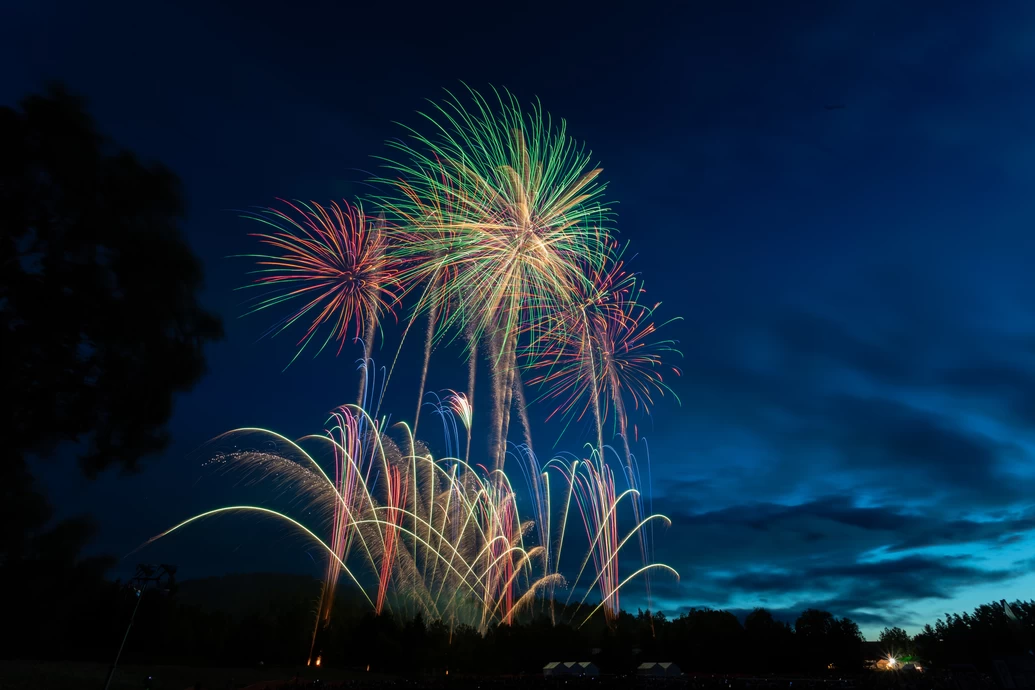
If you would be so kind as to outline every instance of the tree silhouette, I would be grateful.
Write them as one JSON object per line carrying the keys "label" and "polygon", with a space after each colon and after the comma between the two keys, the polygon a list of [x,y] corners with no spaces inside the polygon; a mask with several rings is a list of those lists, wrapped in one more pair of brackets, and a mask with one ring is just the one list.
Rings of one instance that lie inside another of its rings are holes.
{"label": "tree silhouette", "polygon": [[7,454],[46,453],[62,440],[82,445],[81,466],[90,477],[112,464],[131,470],[142,457],[162,449],[167,441],[164,426],[171,414],[173,394],[191,387],[204,372],[203,344],[222,335],[220,319],[201,308],[196,297],[202,282],[202,267],[180,233],[184,204],[177,176],[158,164],[142,164],[129,152],[118,150],[99,133],[80,100],[58,87],[23,100],[20,110],[0,109],[0,215],[4,230],[0,250],[0,317],[5,349],[0,377],[18,404],[2,418]]}
{"label": "tree silhouette", "polygon": [[881,632],[879,636],[879,640],[882,649],[885,653],[899,657],[905,657],[914,655],[914,648],[912,640],[906,631],[899,627],[885,628]]}
{"label": "tree silhouette", "polygon": [[746,616],[744,623],[745,639],[745,648],[754,651],[754,655],[744,661],[753,671],[770,672],[776,670],[786,670],[793,667],[791,656],[794,641],[793,632],[788,624],[776,620],[769,611],[763,608],[756,608]]}
{"label": "tree silhouette", "polygon": [[164,448],[174,393],[189,389],[204,372],[203,345],[223,335],[220,320],[198,304],[202,268],[179,232],[185,206],[177,177],[159,164],[144,164],[100,135],[81,100],[55,85],[44,94],[27,96],[18,109],[0,107],[0,330],[3,348],[0,376],[9,405],[0,420],[5,446],[0,465],[0,588],[11,593],[13,620],[25,620],[27,628],[4,627],[5,646],[12,654],[62,638],[56,621],[70,597],[98,600],[107,559],[79,559],[79,553],[94,531],[89,519],[75,518],[52,524],[52,510],[28,471],[28,457],[50,457],[62,444],[77,451],[81,470],[90,478],[111,465],[131,472],[142,458]]}
{"label": "tree silhouette", "polygon": [[806,609],[795,622],[795,636],[800,656],[800,668],[817,670],[831,664],[842,670],[850,670],[861,666],[862,646],[863,639],[857,624],[849,618],[837,618],[829,612],[815,609]]}
{"label": "tree silhouette", "polygon": [[1018,620],[1011,621],[1001,604],[987,604],[977,607],[973,613],[946,614],[944,619],[936,621],[934,625],[925,625],[921,632],[913,638],[917,656],[925,663],[940,666],[971,663],[985,669],[991,659],[1025,655],[1030,653],[1030,640],[1035,638],[1035,600],[1011,602],[1011,606]]}

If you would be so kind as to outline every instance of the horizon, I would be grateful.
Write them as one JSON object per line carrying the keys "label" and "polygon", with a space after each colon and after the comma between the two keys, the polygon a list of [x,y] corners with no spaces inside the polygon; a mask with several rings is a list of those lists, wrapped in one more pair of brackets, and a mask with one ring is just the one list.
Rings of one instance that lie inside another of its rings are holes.
{"label": "horizon", "polygon": [[[763,606],[746,609],[737,609],[701,606],[688,608],[675,615],[656,609],[652,610],[637,607],[633,610],[623,607],[621,612],[635,617],[641,613],[649,613],[655,615],[662,613],[670,621],[693,610],[709,610],[726,612],[734,615],[739,623],[743,626],[748,615],[757,610],[762,609],[770,612],[775,620],[788,625],[794,632],[795,622],[804,610],[796,612],[792,615],[785,611],[774,612]],[[280,577],[298,579],[318,586],[321,582],[321,577],[313,574],[269,571],[237,572],[218,575],[209,575],[177,579],[177,586],[189,583],[238,578],[257,578]],[[354,591],[338,591],[337,596],[353,597],[357,603],[362,603],[358,594]],[[863,633],[864,643],[879,642],[880,630],[870,636]],[[948,611],[947,614],[962,616],[965,613],[973,613],[973,609],[964,611]],[[933,627],[937,620],[945,620],[944,615],[926,622]],[[922,631],[923,624],[914,632],[905,629],[911,637]],[[997,606],[999,601],[988,601],[979,605]],[[416,617],[398,616],[399,621],[412,620]],[[1007,600],[1011,605],[1025,600]],[[440,619],[429,619],[425,617],[425,623],[430,623]],[[897,627],[889,625],[888,628]]]}

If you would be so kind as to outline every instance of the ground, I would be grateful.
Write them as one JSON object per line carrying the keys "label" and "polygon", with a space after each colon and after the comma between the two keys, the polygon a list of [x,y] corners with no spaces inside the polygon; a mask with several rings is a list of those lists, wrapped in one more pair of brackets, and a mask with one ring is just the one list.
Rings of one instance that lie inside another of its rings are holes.
{"label": "ground", "polygon": [[[151,690],[191,690],[199,680],[205,690],[221,690],[232,687],[241,688],[264,681],[282,681],[292,678],[296,672],[309,679],[342,680],[356,677],[353,673],[341,670],[325,670],[266,667],[262,668],[197,668],[182,666],[119,666],[110,690],[141,690],[145,687],[144,680],[150,675],[152,679]],[[66,690],[74,688],[103,688],[109,665],[96,663],[66,662],[0,661],[0,687],[4,690]]]}

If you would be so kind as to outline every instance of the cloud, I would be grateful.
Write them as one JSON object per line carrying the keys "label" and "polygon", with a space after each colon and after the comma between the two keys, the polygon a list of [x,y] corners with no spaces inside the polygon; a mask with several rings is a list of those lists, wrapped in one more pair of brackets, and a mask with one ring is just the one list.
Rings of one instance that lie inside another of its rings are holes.
{"label": "cloud", "polygon": [[983,361],[973,362],[941,372],[937,385],[949,392],[969,399],[978,404],[988,405],[998,413],[1004,415],[1011,424],[1024,428],[1031,428],[1035,423],[1035,367],[1032,362],[1035,349],[1028,353],[1029,342],[1025,339],[1018,342],[1013,351],[1016,357],[1013,361],[993,358]]}
{"label": "cloud", "polygon": [[824,397],[822,408],[783,436],[791,439],[792,446],[823,444],[832,449],[833,462],[829,470],[855,480],[857,487],[866,489],[870,495],[916,503],[947,502],[966,498],[969,510],[987,506],[1010,505],[1031,495],[1031,483],[1011,481],[1006,471],[1011,461],[1023,458],[1026,452],[1017,444],[967,429],[962,420],[952,410],[934,411],[920,409],[900,400],[843,394]]}
{"label": "cloud", "polygon": [[1016,575],[1008,570],[988,570],[968,565],[972,558],[964,556],[935,558],[916,555],[883,561],[816,565],[790,571],[778,572],[755,571],[717,579],[721,584],[736,591],[782,593],[831,591],[840,593],[833,601],[838,601],[841,607],[858,608],[872,608],[879,602],[912,601],[931,598],[948,599],[962,586],[1004,581]]}
{"label": "cloud", "polygon": [[[929,277],[925,284],[907,286],[901,270],[886,269],[871,274],[871,302],[830,291],[827,303],[803,304],[788,298],[761,296],[759,304],[731,307],[731,313],[699,337],[686,338],[681,414],[660,422],[654,445],[670,453],[692,448],[694,453],[684,466],[703,480],[709,471],[693,472],[700,466],[723,464],[723,473],[711,473],[712,487],[728,505],[739,492],[782,501],[853,488],[872,496],[909,502],[965,501],[968,510],[1012,506],[1035,492],[1035,476],[1017,476],[1016,468],[1031,461],[1026,445],[1035,417],[1035,350],[1031,334],[977,328],[961,315],[974,314],[966,298]],[[716,505],[721,499],[713,493],[709,498]]]}
{"label": "cloud", "polygon": [[[674,500],[661,500],[656,508],[669,509],[673,515],[672,529],[656,535],[657,559],[675,566],[683,576],[679,585],[660,578],[651,585],[656,598],[678,610],[697,605],[737,609],[758,605],[769,606],[790,622],[806,607],[823,608],[866,625],[909,624],[928,622],[910,611],[921,601],[950,599],[971,587],[1006,582],[1026,571],[1016,563],[989,567],[984,558],[973,554],[985,554],[1016,545],[1035,534],[1035,509],[1000,514],[998,519],[966,519],[947,515],[932,507],[923,512],[902,507],[858,505],[852,495],[830,495],[799,504],[747,503],[696,513],[679,511]],[[966,551],[966,555],[946,555],[943,550]]]}
{"label": "cloud", "polygon": [[930,607],[1001,583],[1009,593],[1009,582],[1025,571],[1010,562],[1035,536],[1035,476],[1030,449],[1035,418],[1035,330],[1029,322],[1001,319],[1000,282],[960,279],[948,262],[922,271],[903,261],[894,264],[847,262],[836,281],[814,279],[812,292],[778,285],[746,295],[727,292],[699,323],[687,322],[679,335],[686,358],[679,416],[662,417],[651,440],[653,457],[681,457],[682,462],[656,463],[654,508],[672,517],[673,527],[656,535],[657,558],[678,568],[682,584],[651,583],[659,599],[678,609],[701,604],[738,610],[764,604],[789,621],[810,605],[851,617],[866,626],[923,624],[931,620]]}
{"label": "cloud", "polygon": [[874,551],[894,553],[945,546],[980,545],[986,547],[1007,544],[1011,538],[1035,532],[1035,510],[1003,515],[1000,519],[964,519],[947,516],[934,509],[921,512],[888,506],[858,506],[851,495],[832,495],[793,505],[773,503],[748,503],[700,513],[681,512],[673,500],[655,501],[655,510],[669,510],[674,525],[658,539],[659,555],[673,561],[690,560],[698,567],[712,569],[749,567],[755,563],[774,567],[791,566],[808,560],[827,559],[852,562]]}

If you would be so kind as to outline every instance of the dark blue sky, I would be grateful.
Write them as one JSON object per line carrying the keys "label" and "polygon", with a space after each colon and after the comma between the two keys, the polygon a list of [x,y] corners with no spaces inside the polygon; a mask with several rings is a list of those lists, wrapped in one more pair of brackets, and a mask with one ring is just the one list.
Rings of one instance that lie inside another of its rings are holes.
{"label": "dark blue sky", "polygon": [[[170,165],[183,178],[191,212],[184,230],[207,269],[206,303],[226,317],[228,338],[210,350],[210,374],[179,402],[171,426],[174,444],[136,476],[85,481],[70,464],[41,465],[40,472],[62,512],[93,511],[102,525],[96,549],[123,553],[182,517],[233,500],[235,488],[205,475],[196,447],[219,432],[241,425],[272,427],[292,437],[319,430],[327,411],[353,396],[352,354],[301,360],[282,374],[293,341],[257,340],[268,324],[261,316],[244,319],[234,287],[244,283],[247,265],[224,257],[249,250],[248,225],[231,211],[286,197],[325,200],[361,193],[383,143],[444,87],[504,85],[526,102],[538,96],[601,161],[619,212],[619,228],[663,313],[685,317],[668,331],[681,341],[683,378],[675,384],[683,404],[660,403],[649,436],[656,508],[671,515],[675,525],[658,538],[658,556],[681,571],[682,585],[655,585],[667,612],[691,605],[790,610],[817,605],[858,620],[870,637],[887,622],[913,629],[943,612],[1035,593],[1035,279],[1035,194],[1035,5],[1025,2],[813,2],[635,3],[618,12],[507,4],[458,12],[374,3],[346,10],[348,3],[103,3],[103,7],[40,0],[0,9],[0,101],[9,104],[55,77],[87,96],[101,127],[123,145]],[[176,559],[185,575],[238,570],[317,570],[301,543],[271,525],[233,518],[180,535],[153,558]],[[453,353],[438,352],[432,387],[463,387]],[[413,414],[408,397],[393,410],[397,419]]]}

